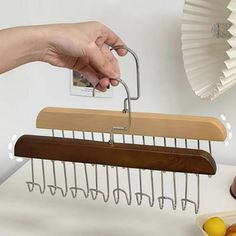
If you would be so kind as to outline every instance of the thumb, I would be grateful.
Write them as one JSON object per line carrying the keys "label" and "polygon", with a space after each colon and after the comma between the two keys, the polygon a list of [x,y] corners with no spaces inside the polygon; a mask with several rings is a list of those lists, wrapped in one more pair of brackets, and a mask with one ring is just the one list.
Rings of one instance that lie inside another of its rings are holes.
{"label": "thumb", "polygon": [[112,63],[110,62],[108,57],[103,54],[102,52],[94,42],[94,44],[93,46],[89,48],[88,53],[89,62],[92,67],[99,73],[103,74],[105,77],[112,78],[118,78],[119,76],[119,74],[115,71],[114,71]]}

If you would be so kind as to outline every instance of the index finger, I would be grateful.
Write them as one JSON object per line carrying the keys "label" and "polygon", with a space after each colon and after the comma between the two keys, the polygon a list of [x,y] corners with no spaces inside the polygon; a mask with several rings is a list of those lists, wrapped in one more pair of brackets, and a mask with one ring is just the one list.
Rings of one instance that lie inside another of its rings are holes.
{"label": "index finger", "polygon": [[117,52],[119,56],[124,56],[126,55],[128,51],[125,49],[127,46],[125,44],[118,35],[113,32],[112,30],[105,26],[104,25],[107,35],[107,36],[104,42],[105,43],[113,48],[120,46],[122,48],[116,49],[115,49]]}

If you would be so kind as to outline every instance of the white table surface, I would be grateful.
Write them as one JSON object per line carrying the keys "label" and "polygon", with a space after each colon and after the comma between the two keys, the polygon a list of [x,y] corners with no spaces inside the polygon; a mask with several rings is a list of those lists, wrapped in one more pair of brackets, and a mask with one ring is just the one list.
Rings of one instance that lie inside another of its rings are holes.
{"label": "white table surface", "polygon": [[[0,188],[0,236],[36,236],[40,235],[49,236],[101,236],[135,236],[139,235],[152,236],[161,235],[196,236],[201,234],[195,224],[196,215],[194,214],[192,206],[189,206],[187,210],[183,212],[179,205],[176,211],[172,210],[167,203],[165,208],[161,211],[157,205],[152,208],[148,207],[146,203],[142,206],[135,204],[131,206],[126,206],[126,204],[116,205],[112,200],[108,203],[103,203],[101,199],[96,201],[90,200],[86,200],[82,198],[74,199],[72,197],[62,198],[59,194],[54,198],[47,193],[42,195],[37,192],[29,193],[24,183],[30,175],[25,173],[29,170],[29,162],[9,178]],[[219,165],[217,175],[211,178],[205,177],[201,178],[201,206],[199,214],[226,211],[236,210],[236,201],[229,195],[229,187],[236,173],[236,166]]]}

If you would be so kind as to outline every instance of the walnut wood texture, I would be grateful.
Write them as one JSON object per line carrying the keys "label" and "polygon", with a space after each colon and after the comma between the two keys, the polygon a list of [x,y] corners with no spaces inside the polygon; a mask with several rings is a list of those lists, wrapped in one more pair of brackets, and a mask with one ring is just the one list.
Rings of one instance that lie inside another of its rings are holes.
{"label": "walnut wood texture", "polygon": [[[179,138],[201,140],[224,141],[227,135],[225,127],[218,119],[210,117],[191,116],[179,115],[170,115],[150,113],[140,113],[132,112],[132,119],[131,128],[124,134],[129,134],[145,136],[167,137],[172,138]],[[38,115],[36,124],[37,128],[68,130],[80,131],[97,132],[110,133],[112,126],[127,126],[128,119],[128,115],[118,111],[89,110],[81,109],[57,108],[50,108],[50,107],[42,110]],[[121,131],[115,133],[123,133]]]}
{"label": "walnut wood texture", "polygon": [[132,144],[114,144],[112,145],[108,143],[95,141],[66,138],[50,137],[27,135],[20,137],[15,146],[15,156],[53,160],[76,162],[107,165],[125,167],[145,169],[168,171],[178,172],[193,173],[212,175],[216,174],[216,165],[214,160],[209,153],[201,150],[186,149],[182,148],[162,147]]}

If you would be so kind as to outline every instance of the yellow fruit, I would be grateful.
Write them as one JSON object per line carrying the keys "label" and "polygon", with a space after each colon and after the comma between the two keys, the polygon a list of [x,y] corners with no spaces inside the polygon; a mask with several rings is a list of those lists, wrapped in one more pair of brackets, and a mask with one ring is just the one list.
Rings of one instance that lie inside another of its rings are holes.
{"label": "yellow fruit", "polygon": [[217,217],[214,217],[210,218],[204,223],[203,228],[206,233],[210,236],[225,236],[226,232],[226,226],[224,222],[221,218]]}

